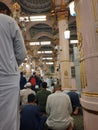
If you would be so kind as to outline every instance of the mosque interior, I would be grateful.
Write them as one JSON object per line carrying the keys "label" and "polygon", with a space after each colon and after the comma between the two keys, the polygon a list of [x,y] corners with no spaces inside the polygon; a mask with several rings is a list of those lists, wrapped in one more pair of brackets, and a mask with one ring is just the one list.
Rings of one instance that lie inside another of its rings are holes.
{"label": "mosque interior", "polygon": [[[35,71],[42,76],[46,76],[49,77],[53,76],[54,79],[58,79],[61,85],[63,90],[67,89],[68,90],[78,90],[81,94],[80,102],[83,109],[84,130],[98,130],[98,124],[97,126],[98,118],[98,43],[98,0],[0,0],[7,4],[12,11],[12,15],[16,20],[20,27],[23,34],[24,39],[27,52],[27,56],[24,62],[20,67],[20,70],[24,72],[28,78],[31,75],[32,71]],[[71,13],[70,7],[73,7],[75,13]],[[70,4],[74,2],[75,8]]]}
{"label": "mosque interior", "polygon": [[[60,73],[60,61],[58,57],[59,54],[62,50],[62,48],[60,44],[58,43],[60,42],[59,35],[58,16],[58,12],[63,13],[68,20],[68,27],[65,27],[64,31],[70,31],[70,38],[68,38],[69,43],[68,52],[69,50],[70,59],[73,63],[73,47],[78,45],[76,44],[78,43],[72,43],[71,45],[70,41],[74,40],[74,41],[77,40],[76,23],[76,16],[72,16],[70,13],[70,11],[69,4],[74,1],[72,0],[8,0],[10,1],[4,0],[9,6],[13,13],[13,17],[15,18],[19,25],[22,31],[26,47],[27,51],[27,57],[24,62],[20,67],[21,71],[24,71],[28,77],[32,72],[33,71],[37,71],[38,74],[50,76],[55,76],[53,77],[59,78],[60,76],[59,77],[55,75],[61,75],[55,73]],[[72,69],[72,70],[74,74],[74,66]],[[36,16],[38,17],[40,18],[36,18]]]}

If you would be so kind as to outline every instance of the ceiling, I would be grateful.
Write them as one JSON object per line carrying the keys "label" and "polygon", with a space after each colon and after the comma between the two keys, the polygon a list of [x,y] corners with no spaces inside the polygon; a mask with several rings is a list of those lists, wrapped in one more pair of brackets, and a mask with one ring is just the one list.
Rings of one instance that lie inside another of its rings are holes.
{"label": "ceiling", "polygon": [[[20,4],[21,8],[21,13],[20,11],[21,16],[42,15],[46,15],[47,19],[47,21],[43,22],[32,22],[25,23],[26,31],[24,36],[26,44],[26,47],[28,51],[28,56],[29,54],[32,58],[39,59],[43,61],[41,62],[47,62],[48,60],[47,59],[42,60],[43,59],[41,58],[45,57],[43,58],[52,57],[54,58],[52,59],[48,61],[53,61],[52,62],[56,59],[55,46],[59,44],[59,32],[57,20],[57,16],[56,12],[59,10],[67,10],[69,12],[68,4],[73,0],[12,0],[11,4],[15,4],[13,3],[18,2]],[[68,23],[69,30],[71,31],[71,38],[69,39],[77,39],[76,28],[76,21],[74,16],[73,18],[69,13],[68,19],[69,22]],[[41,42],[42,41],[51,41],[51,45],[47,45],[31,46],[30,47],[29,42],[35,42],[37,41]],[[51,54],[38,54],[37,51],[47,51],[45,50],[50,51],[52,50],[54,52]]]}

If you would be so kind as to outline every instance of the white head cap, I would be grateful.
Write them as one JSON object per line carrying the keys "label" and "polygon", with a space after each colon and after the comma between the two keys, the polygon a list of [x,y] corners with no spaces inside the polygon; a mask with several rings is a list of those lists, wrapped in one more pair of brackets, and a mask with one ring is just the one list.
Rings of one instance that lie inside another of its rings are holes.
{"label": "white head cap", "polygon": [[25,89],[27,87],[31,87],[31,83],[29,82],[28,82],[24,85]]}

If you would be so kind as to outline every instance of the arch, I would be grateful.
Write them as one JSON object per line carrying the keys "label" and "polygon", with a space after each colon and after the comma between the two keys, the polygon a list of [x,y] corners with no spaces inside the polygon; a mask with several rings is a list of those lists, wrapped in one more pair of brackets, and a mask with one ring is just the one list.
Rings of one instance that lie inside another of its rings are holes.
{"label": "arch", "polygon": [[52,39],[53,37],[54,36],[50,33],[46,32],[41,32],[37,34],[34,38],[34,40],[36,40],[43,36],[46,36]]}
{"label": "arch", "polygon": [[[32,29],[30,28],[38,24],[43,24],[48,25],[51,29],[52,27],[52,26],[50,22],[48,21],[47,23],[43,21],[44,22],[29,22],[29,24],[27,24],[26,29],[27,39],[30,40],[31,39],[29,30]],[[49,36],[50,36],[50,35],[49,34]]]}

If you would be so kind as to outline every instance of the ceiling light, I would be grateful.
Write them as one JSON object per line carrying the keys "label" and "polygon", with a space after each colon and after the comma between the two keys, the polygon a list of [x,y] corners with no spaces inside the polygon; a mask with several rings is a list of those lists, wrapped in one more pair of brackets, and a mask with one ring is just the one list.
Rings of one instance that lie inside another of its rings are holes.
{"label": "ceiling light", "polygon": [[54,63],[52,62],[46,62],[46,64],[52,65]]}
{"label": "ceiling light", "polygon": [[41,45],[50,45],[52,43],[49,41],[45,41],[41,42]]}
{"label": "ceiling light", "polygon": [[49,54],[47,53],[52,53],[52,51],[38,51],[39,55],[41,52],[42,54],[46,53]]}
{"label": "ceiling light", "polygon": [[46,21],[46,16],[44,15],[40,16],[30,16],[30,21]]}
{"label": "ceiling light", "polygon": [[20,23],[22,21],[26,22],[35,21],[46,21],[46,16],[44,15],[40,16],[29,16],[31,17],[27,16],[23,16],[19,18]]}
{"label": "ceiling light", "polygon": [[41,59],[46,60],[52,60],[54,58],[50,57],[44,58],[44,57]]}
{"label": "ceiling light", "polygon": [[38,42],[31,42],[28,44],[33,45],[40,45],[40,43]]}
{"label": "ceiling light", "polygon": [[52,53],[52,51],[45,51],[45,53]]}
{"label": "ceiling light", "polygon": [[71,16],[76,16],[75,8],[74,5],[74,1],[73,1],[69,4],[70,12]]}
{"label": "ceiling light", "polygon": [[78,40],[70,40],[70,44],[74,44],[78,43]]}
{"label": "ceiling light", "polygon": [[24,21],[25,22],[29,22],[29,20],[28,16],[24,16],[26,17],[20,17],[19,20],[20,22]]}
{"label": "ceiling light", "polygon": [[70,30],[66,29],[68,30],[65,30],[64,35],[65,39],[70,39]]}
{"label": "ceiling light", "polygon": [[28,44],[33,45],[50,45],[51,43],[51,41],[44,41],[42,42],[31,42]]}

